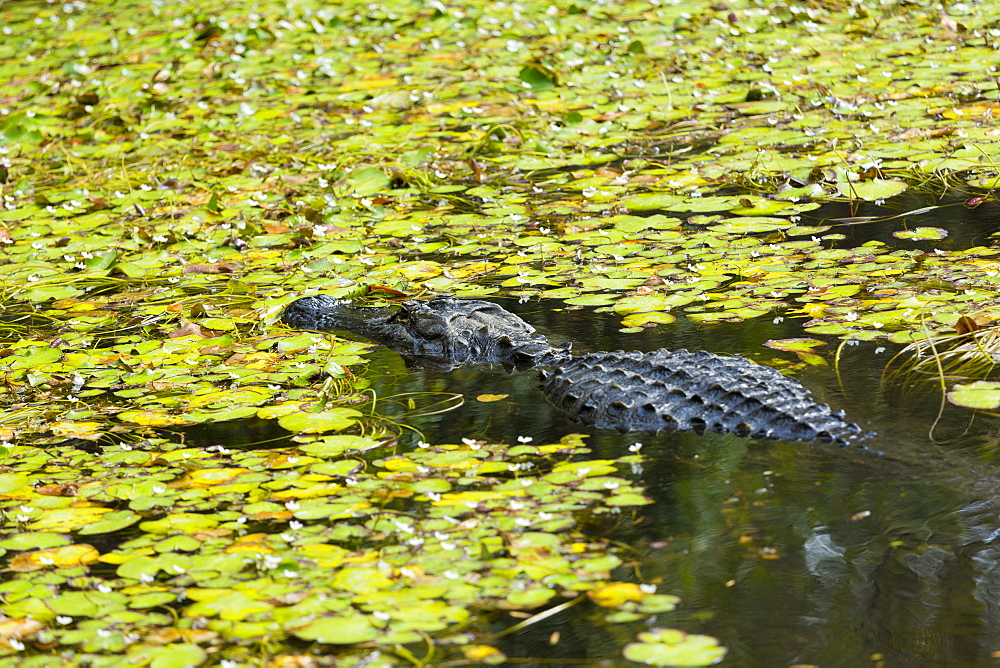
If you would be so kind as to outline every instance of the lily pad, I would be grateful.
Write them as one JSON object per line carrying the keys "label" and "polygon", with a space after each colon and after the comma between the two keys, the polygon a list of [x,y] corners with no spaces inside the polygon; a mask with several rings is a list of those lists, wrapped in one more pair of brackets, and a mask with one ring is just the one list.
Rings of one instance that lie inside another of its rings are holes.
{"label": "lily pad", "polygon": [[300,445],[300,450],[308,454],[323,458],[335,458],[340,457],[347,453],[358,453],[370,450],[378,446],[381,442],[365,437],[350,435],[335,435],[325,437],[321,439]]}
{"label": "lily pad", "polygon": [[893,232],[893,236],[903,239],[918,240],[939,240],[948,236],[947,230],[935,227],[918,227],[911,230],[901,230]]}
{"label": "lily pad", "polygon": [[646,665],[659,666],[708,666],[721,662],[726,653],[726,648],[719,645],[715,638],[704,635],[688,634],[675,629],[661,629],[640,633],[637,642],[629,643],[622,652],[626,659]]}
{"label": "lily pad", "polygon": [[972,383],[955,385],[947,394],[948,401],[956,405],[975,409],[990,410],[1000,408],[1000,382],[990,381],[976,381]]}
{"label": "lily pad", "polygon": [[839,182],[836,187],[842,196],[855,199],[860,199],[868,201],[884,200],[902,193],[907,189],[906,182],[892,179],[875,179],[868,181]]}
{"label": "lily pad", "polygon": [[277,420],[280,426],[290,431],[307,434],[331,431],[340,431],[354,425],[358,418],[362,417],[362,413],[354,409],[344,408],[334,408],[315,413],[305,412],[298,412],[282,416]]}
{"label": "lily pad", "polygon": [[374,625],[370,616],[345,614],[343,615],[328,615],[317,618],[303,625],[293,624],[288,629],[292,634],[304,640],[315,641],[330,644],[352,644],[370,641],[378,637],[383,631]]}
{"label": "lily pad", "polygon": [[770,348],[790,352],[812,352],[815,348],[826,345],[825,341],[807,338],[792,338],[790,339],[770,340],[766,341],[763,345]]}

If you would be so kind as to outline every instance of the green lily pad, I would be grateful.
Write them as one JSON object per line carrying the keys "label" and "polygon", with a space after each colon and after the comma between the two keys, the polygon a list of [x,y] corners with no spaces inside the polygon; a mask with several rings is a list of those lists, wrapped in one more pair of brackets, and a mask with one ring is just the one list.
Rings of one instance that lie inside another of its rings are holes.
{"label": "green lily pad", "polygon": [[104,533],[109,533],[123,529],[140,521],[141,516],[129,510],[110,512],[102,516],[100,520],[89,524],[81,528],[78,532],[82,535],[92,535]]}
{"label": "green lily pad", "polygon": [[669,324],[676,321],[676,317],[664,311],[659,311],[655,312],[635,312],[631,313],[622,319],[622,324],[626,327],[631,328],[649,324]]}
{"label": "green lily pad", "polygon": [[83,294],[83,290],[74,287],[66,286],[47,286],[45,287],[33,288],[16,295],[16,298],[36,303],[51,300],[56,300],[65,299]]}
{"label": "green lily pad", "polygon": [[731,218],[709,226],[708,228],[721,233],[746,234],[768,232],[790,227],[791,223],[783,218],[754,216]]}
{"label": "green lily pad", "polygon": [[1000,382],[990,381],[976,381],[969,384],[959,384],[954,386],[951,391],[947,393],[947,399],[953,404],[969,408],[988,410],[1000,408]]}
{"label": "green lily pad", "polygon": [[869,201],[884,200],[904,192],[907,188],[906,182],[889,179],[874,179],[869,181],[839,182],[837,188],[841,195],[845,197]]}
{"label": "green lily pad", "polygon": [[763,345],[770,348],[790,352],[812,352],[814,348],[821,346],[826,345],[825,341],[807,338],[789,338],[791,339],[770,340],[766,341]]}
{"label": "green lily pad", "polygon": [[189,533],[197,531],[211,529],[218,525],[219,520],[210,516],[190,513],[174,513],[160,519],[142,522],[139,528],[143,531],[155,534],[174,533]]}
{"label": "green lily pad", "polygon": [[615,299],[613,296],[602,294],[589,294],[564,300],[567,304],[585,306],[606,306],[614,303]]}
{"label": "green lily pad", "polygon": [[24,487],[30,483],[30,478],[24,475],[9,473],[2,473],[0,476],[0,494],[8,494],[16,491]]}
{"label": "green lily pad", "polygon": [[[381,442],[365,437],[350,435],[333,435],[298,446],[304,452],[322,458],[335,458],[340,457],[349,452],[355,453],[364,452],[379,446]],[[348,462],[349,465],[354,466],[353,462]]]}
{"label": "green lily pad", "polygon": [[67,535],[58,533],[46,532],[21,532],[13,535],[3,540],[0,540],[0,548],[11,550],[29,550],[50,548],[62,545],[69,545],[71,542]]}
{"label": "green lily pad", "polygon": [[629,660],[646,665],[659,666],[708,666],[721,662],[726,653],[726,648],[719,645],[715,638],[704,635],[687,634],[675,629],[661,629],[653,631],[640,633],[637,642],[630,643],[623,649],[623,655]]}
{"label": "green lily pad", "polygon": [[356,614],[346,614],[342,615],[328,615],[317,618],[304,625],[294,624],[287,628],[290,633],[304,640],[316,641],[328,644],[350,644],[366,642],[376,639],[383,631],[372,624],[371,620],[368,616]]}
{"label": "green lily pad", "polygon": [[650,295],[638,295],[621,298],[615,303],[614,308],[615,312],[622,314],[629,314],[639,312],[662,311],[669,307],[666,296],[661,294],[654,294]]}
{"label": "green lily pad", "polygon": [[343,408],[334,408],[315,413],[298,412],[283,416],[278,419],[279,425],[287,430],[300,433],[320,433],[330,431],[339,431],[354,425],[363,414],[355,409]]}
{"label": "green lily pad", "polygon": [[209,657],[208,653],[198,645],[187,643],[173,643],[163,646],[142,646],[130,648],[126,661],[131,664],[149,666],[149,668],[181,668],[199,666],[205,663]]}
{"label": "green lily pad", "polygon": [[893,236],[903,239],[918,240],[939,240],[948,236],[947,230],[935,227],[918,227],[911,230],[902,230],[893,232]]}

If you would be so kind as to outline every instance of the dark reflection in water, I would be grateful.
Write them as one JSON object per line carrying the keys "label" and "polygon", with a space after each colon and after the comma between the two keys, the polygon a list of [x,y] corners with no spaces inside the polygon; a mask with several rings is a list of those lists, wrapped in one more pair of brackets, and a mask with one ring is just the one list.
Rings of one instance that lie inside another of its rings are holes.
{"label": "dark reflection in water", "polygon": [[[991,236],[1000,229],[1000,201],[992,198],[972,206],[966,206],[969,201],[989,193],[981,190],[952,190],[942,195],[910,189],[884,203],[864,202],[851,203],[846,201],[825,203],[818,209],[803,213],[801,223],[807,225],[832,225],[836,227],[829,232],[843,233],[847,238],[837,244],[845,248],[855,248],[869,241],[881,241],[890,247],[929,251],[927,242],[895,238],[894,232],[926,226],[944,228],[948,233],[947,237],[933,242],[933,248],[958,250],[991,244],[995,240]],[[863,219],[868,217],[875,220],[847,225],[839,223],[837,219]],[[923,211],[914,215],[901,215],[914,211]],[[928,211],[923,210],[930,207],[938,207]]]}
{"label": "dark reflection in water", "polygon": [[[577,426],[549,404],[538,390],[537,372],[509,373],[497,368],[461,368],[450,372],[408,371],[396,353],[377,349],[369,372],[381,411],[420,430],[429,442],[454,442],[465,436],[512,442],[521,435],[542,444],[573,432],[587,433],[595,456],[619,456],[638,440],[649,459],[639,477],[656,503],[643,509],[640,521],[610,536],[637,549],[638,567],[615,574],[622,580],[640,573],[643,581],[660,583],[659,591],[683,596],[683,604],[654,623],[717,636],[730,650],[725,666],[768,666],[803,664],[857,666],[883,661],[886,666],[981,666],[999,662],[1000,650],[1000,473],[992,460],[1000,457],[995,418],[978,418],[968,430],[968,411],[945,409],[934,435],[949,442],[936,442],[927,436],[940,407],[933,393],[883,386],[880,373],[892,350],[876,355],[873,343],[845,348],[840,365],[842,386],[831,367],[807,368],[796,376],[820,397],[879,435],[870,444],[882,454],[828,445],[757,442],[728,435],[620,433]],[[622,334],[618,317],[589,310],[559,310],[560,303],[498,301],[539,328],[555,344],[573,340],[575,350],[684,348],[743,354],[758,361],[794,363],[793,357],[760,346],[765,340],[803,335],[794,320],[703,326],[684,321],[635,334]],[[620,650],[644,625],[606,624],[587,604],[502,639],[500,647],[511,657],[532,657],[531,666],[558,659],[622,665]],[[390,398],[404,393],[463,394],[467,404],[444,414],[413,417],[433,401],[418,394],[416,410]],[[509,394],[509,399],[488,403],[475,400],[480,394]],[[553,647],[548,639],[557,630],[562,640]]]}

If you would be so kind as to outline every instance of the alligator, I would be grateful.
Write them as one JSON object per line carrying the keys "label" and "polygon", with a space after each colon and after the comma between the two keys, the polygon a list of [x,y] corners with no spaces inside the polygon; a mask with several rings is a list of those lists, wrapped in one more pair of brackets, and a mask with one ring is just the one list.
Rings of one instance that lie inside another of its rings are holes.
{"label": "alligator", "polygon": [[469,364],[503,365],[507,370],[540,368],[543,392],[572,418],[587,425],[624,431],[712,431],[762,439],[790,441],[825,441],[847,446],[871,435],[828,406],[814,401],[805,386],[773,369],[742,357],[663,349],[648,353],[616,351],[573,356],[570,345],[557,349],[525,321],[494,303],[439,295],[426,301],[406,300],[397,309],[362,307],[323,294],[299,298],[288,306],[282,316],[283,323],[299,329],[349,331],[381,344],[400,354],[410,366],[446,370]]}

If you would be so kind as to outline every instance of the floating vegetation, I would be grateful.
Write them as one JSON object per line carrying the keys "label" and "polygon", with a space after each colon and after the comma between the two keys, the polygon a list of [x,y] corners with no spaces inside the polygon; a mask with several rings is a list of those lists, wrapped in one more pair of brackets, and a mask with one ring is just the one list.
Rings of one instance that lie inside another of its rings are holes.
{"label": "floating vegetation", "polygon": [[584,532],[580,519],[603,515],[623,521],[649,500],[622,474],[641,463],[638,454],[612,460],[576,460],[588,452],[577,435],[558,443],[503,445],[472,441],[421,447],[410,453],[359,457],[380,444],[360,436],[338,435],[310,441],[299,448],[240,452],[218,447],[197,449],[159,439],[86,451],[70,446],[14,446],[0,475],[0,505],[5,511],[0,549],[10,574],[0,586],[6,623],[3,650],[23,655],[54,647],[73,650],[76,661],[114,655],[137,661],[170,646],[178,656],[156,660],[156,666],[198,665],[222,645],[229,660],[250,661],[257,642],[291,652],[290,637],[339,646],[360,645],[367,649],[338,651],[339,660],[356,661],[376,647],[391,654],[432,634],[446,653],[465,646],[469,635],[457,629],[494,609],[530,610],[565,597],[589,594],[596,605],[641,619],[676,606],[677,597],[656,594],[656,586],[616,582],[610,573],[624,562],[617,548]]}
{"label": "floating vegetation", "polygon": [[[364,365],[370,346],[327,335],[293,332],[274,323],[286,302],[319,289],[336,297],[507,294],[612,309],[628,332],[672,324],[679,311],[698,324],[797,317],[810,337],[913,343],[954,314],[998,307],[1000,248],[956,242],[955,224],[925,224],[916,214],[937,207],[936,195],[960,187],[977,216],[996,205],[996,65],[998,9],[989,2],[900,7],[875,3],[625,2],[372,2],[146,3],[6,3],[0,6],[0,430],[6,468],[0,475],[1,545],[11,578],[0,585],[0,653],[10,665],[26,660],[189,666],[212,661],[302,663],[302,642],[349,646],[335,659],[349,666],[390,652],[413,664],[434,659],[438,644],[475,663],[504,660],[469,630],[480,608],[534,610],[611,584],[620,559],[606,538],[576,532],[581,516],[624,513],[644,500],[639,486],[618,480],[617,463],[558,459],[582,453],[575,441],[537,452],[505,446],[445,446],[404,453],[397,437],[423,406],[391,425],[382,420]],[[168,430],[244,419],[270,421],[285,430],[297,448],[235,454],[163,439]],[[615,613],[649,616],[666,604],[646,590]],[[807,225],[807,217],[833,201],[849,203],[849,218]],[[806,343],[774,346],[815,365],[823,359]],[[850,246],[858,218],[879,237]],[[686,638],[663,634],[642,643],[691,646]],[[976,353],[971,348],[948,364],[955,376]],[[976,350],[994,345],[976,333]]]}

